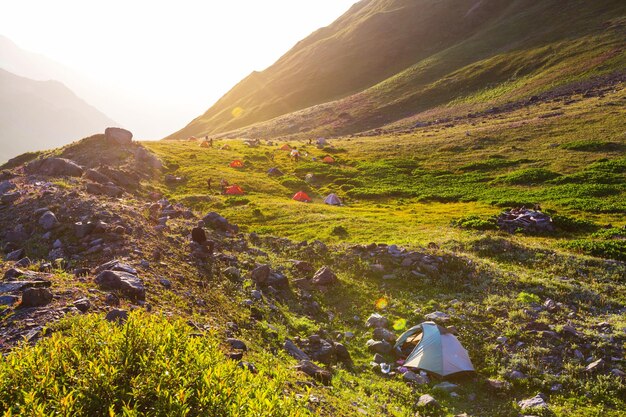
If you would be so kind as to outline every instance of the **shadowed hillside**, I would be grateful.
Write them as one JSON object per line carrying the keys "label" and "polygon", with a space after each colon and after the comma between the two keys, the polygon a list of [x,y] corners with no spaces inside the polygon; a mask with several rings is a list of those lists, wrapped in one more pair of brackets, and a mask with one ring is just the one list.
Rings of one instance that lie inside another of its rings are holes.
{"label": "shadowed hillside", "polygon": [[21,153],[63,145],[74,139],[102,131],[108,126],[112,126],[116,123],[78,97],[64,85],[56,81],[37,81],[15,75],[0,68],[0,142],[0,163]]}
{"label": "shadowed hillside", "polygon": [[216,134],[252,126],[236,133],[272,137],[304,133],[322,135],[348,134],[377,127],[437,106],[467,101],[480,104],[526,97],[556,86],[602,74],[623,70],[626,61],[622,50],[624,33],[623,18],[626,8],[623,2],[607,0],[595,2],[573,1],[560,2],[554,1],[534,2],[526,0],[503,1],[427,1],[373,0],[359,2],[330,26],[320,29],[299,43],[267,70],[253,73],[243,80],[206,112],[169,138],[182,139],[192,135]]}

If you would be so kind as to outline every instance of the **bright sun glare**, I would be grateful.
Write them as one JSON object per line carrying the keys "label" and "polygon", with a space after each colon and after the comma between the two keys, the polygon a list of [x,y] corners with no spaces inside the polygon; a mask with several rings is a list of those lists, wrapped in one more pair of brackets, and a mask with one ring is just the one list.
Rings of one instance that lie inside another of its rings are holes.
{"label": "bright sun glare", "polygon": [[22,0],[2,2],[0,6],[0,32],[24,49],[44,55],[72,69],[90,80],[91,86],[100,96],[89,103],[132,130],[141,138],[158,139],[179,129],[204,111],[239,81],[254,70],[264,70],[300,40],[318,28],[328,25],[348,9],[357,0],[319,0],[313,3],[288,0],[201,1],[184,0],[176,2],[138,0],[134,1],[113,0],[105,2],[88,2],[77,0]]}

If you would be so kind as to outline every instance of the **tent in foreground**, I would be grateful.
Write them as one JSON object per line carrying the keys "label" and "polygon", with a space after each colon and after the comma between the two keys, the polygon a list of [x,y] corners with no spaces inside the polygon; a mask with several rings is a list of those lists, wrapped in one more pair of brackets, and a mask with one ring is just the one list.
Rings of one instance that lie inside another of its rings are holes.
{"label": "tent in foreground", "polygon": [[303,191],[299,191],[294,195],[292,199],[297,201],[304,202],[310,202],[312,201],[310,197],[304,192]]}
{"label": "tent in foreground", "polygon": [[226,189],[225,194],[230,195],[244,195],[245,193],[243,189],[239,186],[235,184],[231,186]]}
{"label": "tent in foreground", "polygon": [[240,168],[244,167],[244,163],[240,160],[233,160],[229,165],[234,168]]}
{"label": "tent in foreground", "polygon": [[[463,372],[474,372],[474,368],[466,350],[461,344],[456,337],[445,328],[432,322],[424,322],[408,330],[401,335],[393,348],[402,348],[405,342],[409,342],[413,339],[419,339],[418,343],[406,359],[403,366],[411,368],[418,368],[444,377]],[[414,335],[420,331],[420,335]]]}
{"label": "tent in foreground", "polygon": [[338,196],[334,193],[330,193],[324,200],[325,205],[326,204],[333,205],[341,205],[342,203]]}

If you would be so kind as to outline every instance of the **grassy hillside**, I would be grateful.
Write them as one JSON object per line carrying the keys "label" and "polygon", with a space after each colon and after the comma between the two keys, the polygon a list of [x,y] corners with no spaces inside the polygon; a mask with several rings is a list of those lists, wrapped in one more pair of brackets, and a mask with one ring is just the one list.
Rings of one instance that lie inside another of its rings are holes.
{"label": "grassy hillside", "polygon": [[436,2],[426,1],[381,1],[362,1],[330,26],[322,29],[302,41],[272,66],[243,80],[206,112],[169,138],[183,139],[191,135],[203,135],[234,131],[230,135],[265,137],[316,135],[327,136],[353,133],[378,127],[430,109],[452,105],[454,116],[465,115],[469,104],[483,108],[532,96],[559,86],[623,70],[626,64],[623,48],[625,5],[618,1],[556,1],[534,2],[522,0],[509,2],[489,1]]}

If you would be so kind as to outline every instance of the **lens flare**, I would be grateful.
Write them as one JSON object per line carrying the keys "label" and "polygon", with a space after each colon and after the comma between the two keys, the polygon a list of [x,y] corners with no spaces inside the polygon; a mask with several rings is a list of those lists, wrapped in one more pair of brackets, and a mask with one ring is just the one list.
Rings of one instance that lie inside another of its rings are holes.
{"label": "lens flare", "polygon": [[387,307],[388,303],[387,299],[383,297],[379,299],[378,299],[375,304],[377,309],[383,309]]}
{"label": "lens flare", "polygon": [[241,116],[244,110],[244,109],[240,107],[236,107],[231,111],[231,115],[235,118],[237,118]]}
{"label": "lens flare", "polygon": [[393,325],[393,329],[397,331],[401,331],[405,329],[406,327],[406,320],[402,318],[396,320]]}

